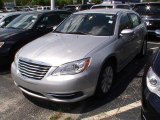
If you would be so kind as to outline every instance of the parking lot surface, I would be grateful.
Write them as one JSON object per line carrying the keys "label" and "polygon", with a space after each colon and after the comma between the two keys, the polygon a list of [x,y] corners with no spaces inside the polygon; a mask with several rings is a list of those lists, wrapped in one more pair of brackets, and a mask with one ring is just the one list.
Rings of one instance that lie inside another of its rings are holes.
{"label": "parking lot surface", "polygon": [[62,103],[55,103],[47,101],[37,99],[26,96],[26,97],[18,90],[14,84],[10,74],[8,70],[7,71],[1,68],[0,83],[0,120],[57,120],[74,120],[78,119],[91,120],[95,120],[99,119],[106,120],[140,120],[141,98],[141,82],[143,74],[143,71],[147,58],[152,55],[155,50],[160,46],[160,42],[158,40],[154,41],[153,40],[148,42],[148,55],[144,58],[140,58],[136,57],[125,69],[118,74],[118,82],[114,86],[109,94],[105,98],[101,99],[96,98],[92,97],[82,101],[75,103],[66,104]]}

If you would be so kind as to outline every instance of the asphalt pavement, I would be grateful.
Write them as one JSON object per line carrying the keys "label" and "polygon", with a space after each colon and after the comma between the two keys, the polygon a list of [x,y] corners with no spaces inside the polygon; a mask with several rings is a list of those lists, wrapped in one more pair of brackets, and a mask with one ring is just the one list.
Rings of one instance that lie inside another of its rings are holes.
{"label": "asphalt pavement", "polygon": [[141,82],[143,74],[144,67],[148,57],[152,55],[156,49],[160,46],[160,40],[152,40],[150,37],[148,44],[148,55],[144,58],[140,58],[136,57],[127,67],[118,74],[118,82],[114,86],[111,91],[106,97],[102,99],[98,99],[93,97],[87,99],[76,103],[56,103],[48,101],[41,100],[23,95],[17,87],[14,84],[10,74],[9,69],[0,68],[0,120],[82,120],[80,119],[89,120],[100,120],[98,119],[107,120],[140,120],[141,98]]}

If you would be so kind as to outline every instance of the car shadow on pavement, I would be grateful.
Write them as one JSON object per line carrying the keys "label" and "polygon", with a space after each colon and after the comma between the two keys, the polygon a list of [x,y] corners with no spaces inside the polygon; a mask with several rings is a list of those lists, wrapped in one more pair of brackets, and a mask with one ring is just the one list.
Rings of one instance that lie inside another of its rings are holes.
{"label": "car shadow on pavement", "polygon": [[40,100],[32,97],[26,96],[28,99],[30,101],[36,105],[40,107],[55,111],[60,112],[70,113],[75,114],[86,113],[94,110],[104,105],[105,105],[114,100],[118,97],[126,90],[127,86],[131,83],[133,79],[137,77],[141,77],[143,75],[137,76],[137,75],[144,67],[146,63],[147,58],[152,54],[152,51],[149,51],[147,56],[144,58],[138,58],[136,57],[132,62],[127,65],[127,67],[118,74],[118,81],[113,87],[111,91],[106,97],[102,98],[98,98],[94,97],[94,96],[82,101],[74,103],[57,103],[45,100]]}
{"label": "car shadow on pavement", "polygon": [[5,67],[7,66],[3,67],[5,66],[0,66],[0,75],[3,75],[11,73],[10,72],[10,67]]}

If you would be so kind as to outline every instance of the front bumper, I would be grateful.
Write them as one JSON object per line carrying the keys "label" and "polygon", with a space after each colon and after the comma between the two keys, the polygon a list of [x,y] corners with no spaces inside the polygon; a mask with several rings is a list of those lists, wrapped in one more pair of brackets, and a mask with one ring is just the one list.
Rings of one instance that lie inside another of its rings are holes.
{"label": "front bumper", "polygon": [[159,97],[153,93],[150,92],[147,87],[143,90],[142,95],[142,116],[144,120],[159,120],[160,118],[160,97]]}
{"label": "front bumper", "polygon": [[23,77],[18,71],[16,67],[15,63],[12,63],[11,72],[16,85],[20,90],[29,95],[35,97],[49,100],[59,102],[76,102],[86,98],[93,95],[96,87],[97,79],[95,78],[97,78],[94,73],[89,73],[85,72],[81,74],[82,73],[75,75],[67,75],[57,76],[47,75],[41,80],[35,80]]}

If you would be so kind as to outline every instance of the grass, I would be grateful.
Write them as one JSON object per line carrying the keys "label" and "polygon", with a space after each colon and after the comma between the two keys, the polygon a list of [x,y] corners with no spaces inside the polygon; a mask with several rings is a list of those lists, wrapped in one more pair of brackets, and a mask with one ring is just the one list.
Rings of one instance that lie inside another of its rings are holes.
{"label": "grass", "polygon": [[62,117],[62,113],[61,112],[57,112],[56,114],[55,112],[55,115],[50,117],[50,120],[57,120]]}
{"label": "grass", "polygon": [[66,117],[68,118],[65,118],[65,120],[74,120],[70,117]]}

